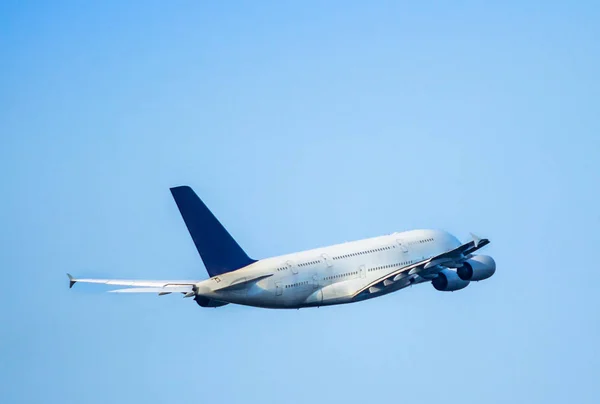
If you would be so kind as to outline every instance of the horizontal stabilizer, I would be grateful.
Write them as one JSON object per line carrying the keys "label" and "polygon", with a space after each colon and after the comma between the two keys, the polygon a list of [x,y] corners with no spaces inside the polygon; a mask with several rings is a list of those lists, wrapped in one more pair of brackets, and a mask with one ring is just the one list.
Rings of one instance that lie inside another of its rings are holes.
{"label": "horizontal stabilizer", "polygon": [[67,274],[69,278],[69,285],[70,289],[75,283],[87,283],[135,287],[153,287],[158,288],[182,286],[191,287],[200,281],[194,280],[128,280],[116,279],[98,279],[86,278],[78,279],[69,274]]}
{"label": "horizontal stabilizer", "polygon": [[164,287],[166,288],[158,287],[152,287],[132,288],[120,289],[108,291],[110,293],[155,293],[159,294],[178,293],[187,293],[192,292],[192,286],[176,286],[174,287]]}

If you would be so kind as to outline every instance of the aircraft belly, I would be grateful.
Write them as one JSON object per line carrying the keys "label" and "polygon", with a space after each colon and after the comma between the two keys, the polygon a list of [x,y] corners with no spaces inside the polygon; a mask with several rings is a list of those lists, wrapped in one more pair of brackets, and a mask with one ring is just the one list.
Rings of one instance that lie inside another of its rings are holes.
{"label": "aircraft belly", "polygon": [[354,290],[355,290],[354,282],[349,281],[347,282],[340,282],[328,285],[321,288],[322,296],[322,305],[328,305],[341,304],[351,302],[351,298]]}
{"label": "aircraft belly", "polygon": [[241,294],[239,290],[235,293],[223,291],[214,296],[215,298],[219,297],[223,300],[233,303],[258,307],[269,308],[296,308],[303,307],[307,299],[312,299],[316,303],[317,295],[311,298],[315,290],[310,284],[305,287],[285,287],[293,284],[293,279],[265,279],[251,285]]}
{"label": "aircraft belly", "polygon": [[318,289],[310,295],[303,303],[304,306],[318,306],[322,305],[323,301],[323,293],[322,289]]}
{"label": "aircraft belly", "polygon": [[[354,278],[340,281],[323,280],[323,274],[317,273],[311,273],[307,271],[293,274],[276,274],[254,282],[247,282],[247,286],[240,284],[239,288],[234,288],[229,290],[215,291],[212,298],[237,304],[268,308],[289,308],[314,307],[349,303],[381,296],[404,288],[412,284],[424,282],[422,278],[414,279],[410,282],[405,282],[399,279],[394,281],[383,282],[379,291],[373,291],[367,294],[363,294],[359,297],[355,296],[356,292],[372,281],[372,277],[363,277],[358,275]],[[231,284],[241,283],[246,280],[242,277]]]}

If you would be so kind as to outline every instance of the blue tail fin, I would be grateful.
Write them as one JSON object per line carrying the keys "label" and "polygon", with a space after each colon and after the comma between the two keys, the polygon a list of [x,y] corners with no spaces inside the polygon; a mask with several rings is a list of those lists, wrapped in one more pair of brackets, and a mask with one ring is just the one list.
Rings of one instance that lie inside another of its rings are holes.
{"label": "blue tail fin", "polygon": [[178,186],[170,189],[172,194],[191,236],[208,272],[211,277],[217,275],[236,270],[257,261],[248,256],[191,188],[187,186]]}

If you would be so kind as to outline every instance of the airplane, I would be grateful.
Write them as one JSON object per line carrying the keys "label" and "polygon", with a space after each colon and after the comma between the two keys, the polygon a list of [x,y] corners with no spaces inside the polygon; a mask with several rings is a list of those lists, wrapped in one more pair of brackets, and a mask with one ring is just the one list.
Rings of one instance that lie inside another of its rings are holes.
{"label": "airplane", "polygon": [[412,230],[258,260],[250,258],[192,189],[188,186],[177,186],[170,190],[210,278],[203,280],[150,280],[78,279],[68,274],[70,288],[77,283],[92,283],[129,287],[110,291],[116,293],[154,293],[160,296],[173,293],[181,293],[187,298],[192,298],[201,307],[218,307],[233,304],[275,309],[295,309],[353,303],[389,294],[413,285],[428,282],[438,291],[456,291],[466,287],[471,283],[489,278],[495,273],[496,265],[492,256],[473,254],[488,244],[490,240],[471,235],[472,239],[464,244],[448,232],[440,230]]}

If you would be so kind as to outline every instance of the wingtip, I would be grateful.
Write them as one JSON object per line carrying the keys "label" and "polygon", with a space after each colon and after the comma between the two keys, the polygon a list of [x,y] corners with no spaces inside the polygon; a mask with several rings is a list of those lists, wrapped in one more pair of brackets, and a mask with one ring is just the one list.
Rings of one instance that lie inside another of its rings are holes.
{"label": "wingtip", "polygon": [[470,233],[471,236],[474,242],[475,246],[476,248],[482,240],[483,239],[479,237],[473,233]]}
{"label": "wingtip", "polygon": [[471,236],[473,240],[475,247],[479,247],[480,246],[482,247],[490,243],[489,239],[480,237],[472,233],[470,233]]}
{"label": "wingtip", "polygon": [[69,279],[69,288],[72,288],[73,286],[77,281],[71,274],[67,273],[67,275]]}

